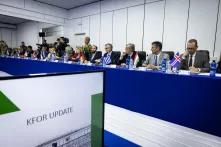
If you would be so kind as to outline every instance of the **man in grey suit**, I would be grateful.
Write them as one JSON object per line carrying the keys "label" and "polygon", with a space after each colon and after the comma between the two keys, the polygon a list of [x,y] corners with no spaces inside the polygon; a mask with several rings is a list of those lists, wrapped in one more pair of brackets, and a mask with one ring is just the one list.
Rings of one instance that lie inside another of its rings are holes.
{"label": "man in grey suit", "polygon": [[181,62],[180,69],[185,70],[190,70],[190,72],[209,72],[209,67],[210,67],[209,63],[209,59],[207,54],[202,52],[197,52],[198,44],[197,40],[195,39],[190,39],[187,44],[187,48],[185,52],[183,53]]}
{"label": "man in grey suit", "polygon": [[152,42],[152,46],[151,48],[152,54],[148,55],[147,59],[144,63],[143,66],[148,68],[149,69],[158,70],[160,66],[163,59],[167,59],[165,60],[169,61],[169,56],[166,54],[162,52],[162,43],[158,41],[154,41],[156,42]]}

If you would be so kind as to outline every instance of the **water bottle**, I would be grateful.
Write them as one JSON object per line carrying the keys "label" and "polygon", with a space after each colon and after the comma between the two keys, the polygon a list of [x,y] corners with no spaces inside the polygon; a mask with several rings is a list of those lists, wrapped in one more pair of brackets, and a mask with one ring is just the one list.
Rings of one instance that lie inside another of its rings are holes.
{"label": "water bottle", "polygon": [[64,61],[64,56],[61,56],[59,60],[60,63],[63,63]]}
{"label": "water bottle", "polygon": [[80,65],[81,64],[80,59],[78,59],[73,63],[78,64]]}
{"label": "water bottle", "polygon": [[129,55],[126,59],[126,67],[128,70],[130,66],[130,62],[131,58]]}
{"label": "water bottle", "polygon": [[66,63],[68,61],[68,57],[67,53],[65,53],[64,57],[63,61],[64,59],[64,63]]}
{"label": "water bottle", "polygon": [[18,54],[17,53],[13,56],[16,58],[18,58]]}
{"label": "water bottle", "polygon": [[133,60],[134,59],[130,58],[129,67],[129,69],[133,69]]}
{"label": "water bottle", "polygon": [[215,77],[216,75],[216,60],[217,59],[213,58],[211,63],[210,64],[210,77]]}
{"label": "water bottle", "polygon": [[51,56],[51,61],[54,61],[55,59],[55,53],[52,53]]}
{"label": "water bottle", "polygon": [[98,65],[103,67],[103,56],[102,56],[99,63],[100,64]]}
{"label": "water bottle", "polygon": [[104,67],[105,67],[106,64],[104,60],[105,57],[102,57],[101,60],[101,66]]}
{"label": "water bottle", "polygon": [[167,61],[166,68],[168,73],[173,72],[171,70],[172,68],[170,62],[171,61]]}
{"label": "water bottle", "polygon": [[161,71],[165,73],[167,69],[167,62],[165,57],[162,61],[161,66]]}

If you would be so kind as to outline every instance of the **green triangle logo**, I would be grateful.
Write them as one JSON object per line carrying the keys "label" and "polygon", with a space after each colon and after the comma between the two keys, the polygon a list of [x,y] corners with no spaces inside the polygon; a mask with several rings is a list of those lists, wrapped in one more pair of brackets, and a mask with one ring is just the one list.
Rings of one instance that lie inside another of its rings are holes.
{"label": "green triangle logo", "polygon": [[13,112],[20,111],[20,110],[12,101],[11,102],[9,98],[0,91],[0,115],[1,115]]}

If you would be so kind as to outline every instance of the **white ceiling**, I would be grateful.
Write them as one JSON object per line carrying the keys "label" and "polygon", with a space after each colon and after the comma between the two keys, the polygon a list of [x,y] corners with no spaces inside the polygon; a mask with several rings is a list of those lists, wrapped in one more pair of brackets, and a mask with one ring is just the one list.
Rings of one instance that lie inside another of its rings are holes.
{"label": "white ceiling", "polygon": [[0,23],[10,24],[15,25],[28,21],[28,20],[20,18],[3,15],[0,15]]}
{"label": "white ceiling", "polygon": [[100,0],[35,0],[35,1],[51,5],[66,9],[70,9],[76,7],[88,4],[99,1]]}

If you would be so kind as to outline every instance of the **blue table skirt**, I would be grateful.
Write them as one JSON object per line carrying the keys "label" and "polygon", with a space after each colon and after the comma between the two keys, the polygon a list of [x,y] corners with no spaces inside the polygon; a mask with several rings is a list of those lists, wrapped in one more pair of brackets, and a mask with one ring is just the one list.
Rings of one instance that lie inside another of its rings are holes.
{"label": "blue table skirt", "polygon": [[107,131],[105,131],[104,134],[104,143],[105,147],[139,147],[138,145],[131,142],[127,140],[125,140],[125,139],[118,136]]}

